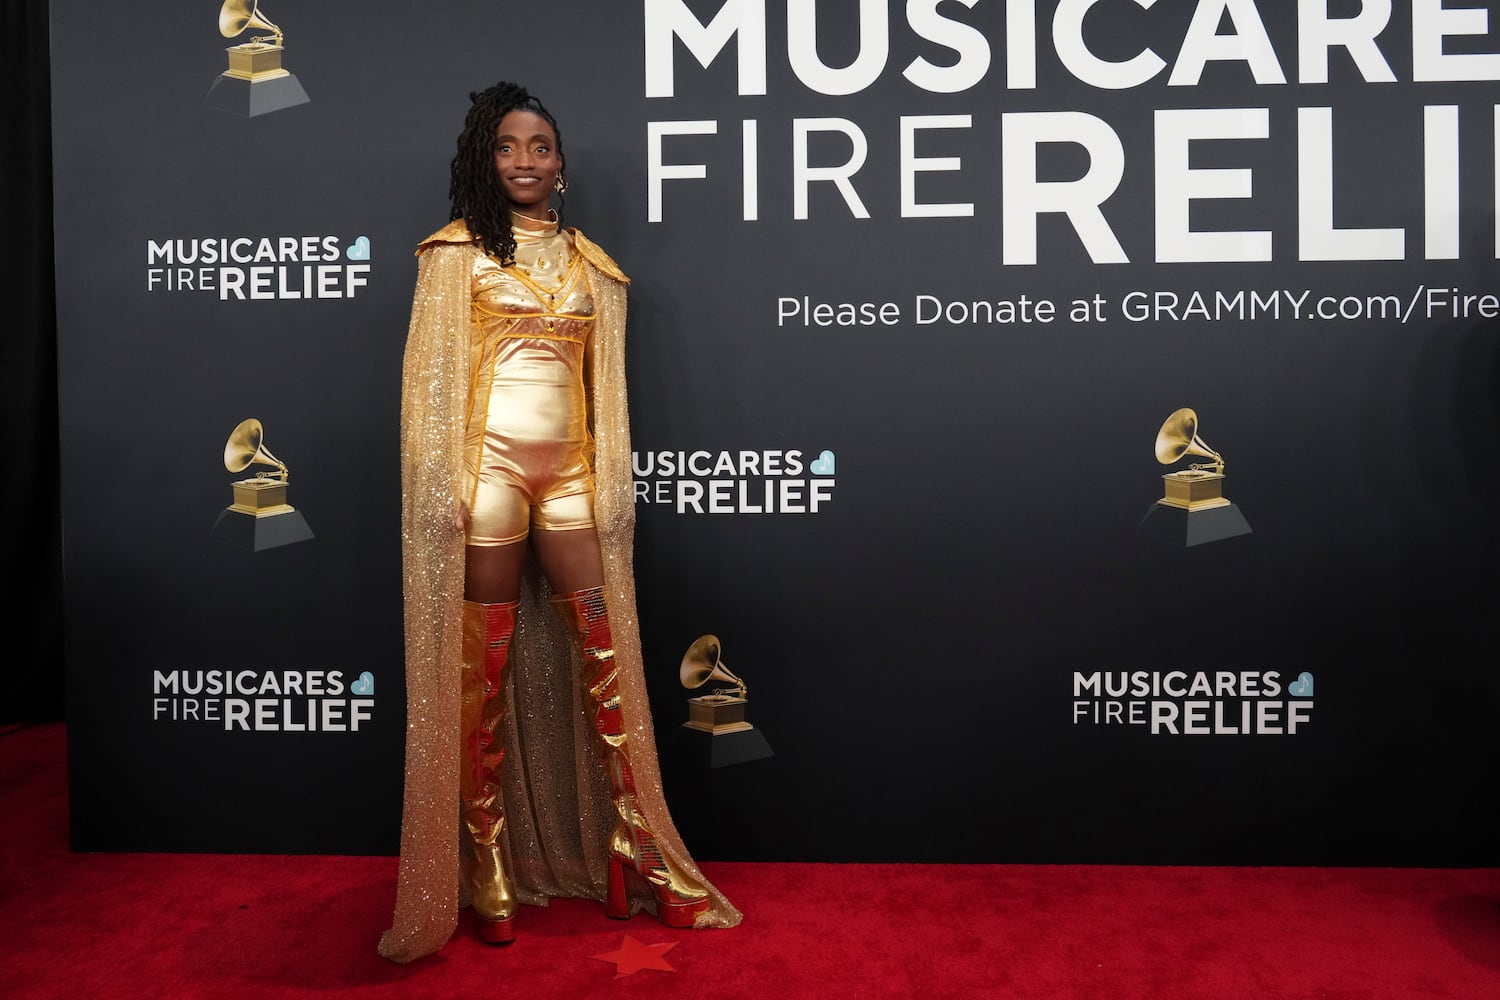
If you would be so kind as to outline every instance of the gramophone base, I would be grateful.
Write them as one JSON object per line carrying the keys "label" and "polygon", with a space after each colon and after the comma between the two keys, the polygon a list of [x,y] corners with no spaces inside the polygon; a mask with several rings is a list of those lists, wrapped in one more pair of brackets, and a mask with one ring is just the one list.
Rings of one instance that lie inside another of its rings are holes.
{"label": "gramophone base", "polygon": [[260,551],[312,539],[314,535],[302,514],[295,510],[270,516],[259,517],[229,509],[221,511],[211,530],[212,538],[236,548],[252,551]]}
{"label": "gramophone base", "polygon": [[204,100],[205,106],[245,117],[253,117],[309,102],[309,98],[295,75],[291,74],[282,77],[254,82],[221,74],[214,81]]}
{"label": "gramophone base", "polygon": [[745,698],[723,694],[713,694],[688,699],[689,718],[685,725],[689,728],[717,735],[753,728],[746,716],[748,703]]}
{"label": "gramophone base", "polygon": [[761,731],[752,727],[744,730],[715,734],[683,725],[676,730],[673,745],[673,756],[701,769],[715,769],[775,756]]}
{"label": "gramophone base", "polygon": [[1222,506],[1196,510],[1189,510],[1154,502],[1137,529],[1142,536],[1176,547],[1186,547],[1213,542],[1251,533],[1250,526],[1236,505],[1230,502]]}

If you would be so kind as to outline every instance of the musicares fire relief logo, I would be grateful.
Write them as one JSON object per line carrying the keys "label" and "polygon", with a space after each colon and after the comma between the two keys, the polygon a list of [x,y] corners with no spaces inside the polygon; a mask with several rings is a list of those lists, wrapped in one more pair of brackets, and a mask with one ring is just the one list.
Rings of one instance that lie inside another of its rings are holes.
{"label": "musicares fire relief logo", "polygon": [[202,723],[229,731],[280,732],[358,732],[363,724],[370,723],[375,702],[375,680],[370,670],[349,681],[339,670],[178,669],[153,671],[151,709],[153,722]]}
{"label": "musicares fire relief logo", "polygon": [[207,293],[223,300],[352,299],[366,284],[371,268],[372,246],[369,238],[360,234],[345,246],[340,236],[241,235],[237,236],[146,239],[146,289],[148,293]]}
{"label": "musicares fire relief logo", "polygon": [[1305,670],[1286,682],[1279,671],[1136,671],[1075,671],[1072,676],[1072,723],[1076,725],[1144,727],[1153,735],[1296,735],[1310,723],[1314,704],[1314,676]]}
{"label": "musicares fire relief logo", "polygon": [[834,498],[836,462],[834,451],[823,449],[814,454],[797,450],[701,450],[633,452],[634,491],[636,503],[667,507],[679,514],[752,514],[797,515],[822,513]]}

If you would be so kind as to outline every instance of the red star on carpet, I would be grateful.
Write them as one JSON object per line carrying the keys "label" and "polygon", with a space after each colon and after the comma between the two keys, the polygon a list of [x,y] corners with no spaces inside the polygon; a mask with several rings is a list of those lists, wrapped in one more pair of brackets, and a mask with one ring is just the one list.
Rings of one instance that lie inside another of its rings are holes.
{"label": "red star on carpet", "polygon": [[629,934],[625,934],[620,948],[616,951],[590,956],[593,958],[616,964],[617,968],[616,979],[620,978],[644,969],[654,969],[669,972],[677,971],[664,959],[663,955],[677,945],[675,941],[657,944],[644,944]]}

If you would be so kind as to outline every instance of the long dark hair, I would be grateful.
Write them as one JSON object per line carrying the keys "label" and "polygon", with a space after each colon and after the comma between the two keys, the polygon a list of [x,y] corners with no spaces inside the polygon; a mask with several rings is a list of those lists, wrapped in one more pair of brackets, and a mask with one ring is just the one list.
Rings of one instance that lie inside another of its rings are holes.
{"label": "long dark hair", "polygon": [[[511,229],[511,206],[498,180],[493,159],[495,135],[500,120],[511,111],[519,109],[533,112],[549,122],[557,138],[556,149],[561,169],[565,164],[561,133],[553,116],[523,87],[512,82],[501,81],[486,89],[470,94],[471,105],[457,141],[457,151],[451,163],[450,198],[450,221],[462,218],[487,252],[506,264],[514,263],[515,241]],[[562,201],[559,195],[558,216],[562,216]]]}

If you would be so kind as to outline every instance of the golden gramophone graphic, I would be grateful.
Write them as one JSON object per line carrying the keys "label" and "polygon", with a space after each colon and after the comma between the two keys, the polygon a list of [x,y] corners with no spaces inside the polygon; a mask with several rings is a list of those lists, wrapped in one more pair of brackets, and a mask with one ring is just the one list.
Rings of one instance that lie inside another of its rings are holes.
{"label": "golden gramophone graphic", "polygon": [[727,682],[733,687],[717,689],[711,693],[688,699],[689,719],[684,725],[688,728],[715,734],[738,732],[753,728],[746,718],[747,700],[747,686],[722,663],[720,642],[715,635],[703,635],[693,642],[682,659],[679,674],[682,685],[689,689],[698,689],[711,680]]}
{"label": "golden gramophone graphic", "polygon": [[1190,455],[1211,460],[1191,463],[1188,468],[1164,474],[1164,495],[1156,501],[1141,526],[1142,533],[1160,540],[1192,545],[1248,533],[1250,529],[1242,514],[1223,494],[1225,460],[1222,455],[1207,445],[1198,433],[1199,421],[1197,413],[1189,407],[1176,409],[1164,422],[1157,434],[1154,449],[1158,463],[1171,465]]}
{"label": "golden gramophone graphic", "polygon": [[1212,463],[1192,463],[1188,469],[1164,474],[1165,494],[1157,503],[1189,510],[1198,510],[1229,505],[1222,493],[1225,463],[1221,455],[1209,447],[1197,434],[1198,418],[1194,410],[1184,407],[1173,412],[1163,424],[1156,437],[1155,456],[1162,465],[1172,465],[1188,455],[1212,459]]}
{"label": "golden gramophone graphic", "polygon": [[229,543],[258,550],[305,540],[313,536],[301,513],[287,502],[289,474],[288,467],[265,446],[263,425],[258,419],[250,418],[240,422],[231,433],[224,448],[224,466],[231,472],[240,474],[254,465],[271,466],[275,471],[264,473],[257,472],[250,477],[232,483],[233,503],[221,512],[213,531],[215,536]]}
{"label": "golden gramophone graphic", "polygon": [[699,739],[705,739],[705,761],[714,768],[771,756],[771,746],[745,716],[748,706],[745,696],[745,682],[735,676],[720,657],[721,651],[717,636],[699,636],[682,656],[678,674],[684,688],[695,690],[712,681],[722,681],[729,686],[687,699],[687,721],[681,725]]}
{"label": "golden gramophone graphic", "polygon": [[225,468],[239,474],[255,464],[273,466],[278,470],[269,474],[256,474],[250,478],[233,483],[234,502],[228,509],[259,517],[280,515],[294,510],[286,501],[289,471],[284,463],[275,457],[263,444],[263,425],[256,418],[249,418],[237,425],[226,443],[224,454]]}
{"label": "golden gramophone graphic", "polygon": [[282,66],[284,34],[281,28],[267,18],[258,8],[258,0],[223,0],[217,23],[224,38],[235,38],[252,29],[270,31],[270,35],[253,35],[249,40],[227,48],[228,67],[215,81],[205,99],[205,105],[249,117],[308,102],[308,97],[295,76]]}

